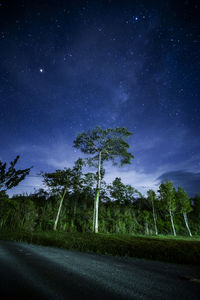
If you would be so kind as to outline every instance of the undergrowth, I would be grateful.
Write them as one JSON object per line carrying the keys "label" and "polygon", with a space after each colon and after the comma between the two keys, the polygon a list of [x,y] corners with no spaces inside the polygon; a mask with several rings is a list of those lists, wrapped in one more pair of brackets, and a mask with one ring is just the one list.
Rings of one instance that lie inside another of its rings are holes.
{"label": "undergrowth", "polygon": [[0,239],[13,240],[13,241],[24,242],[47,246],[51,246],[73,250],[76,250],[91,253],[104,254],[122,256],[135,257],[184,264],[193,264],[200,265],[200,237],[188,238],[184,237],[160,236],[147,237],[145,236],[121,235],[115,234],[76,233],[58,232],[27,232],[29,231],[11,232],[5,232],[0,232]]}

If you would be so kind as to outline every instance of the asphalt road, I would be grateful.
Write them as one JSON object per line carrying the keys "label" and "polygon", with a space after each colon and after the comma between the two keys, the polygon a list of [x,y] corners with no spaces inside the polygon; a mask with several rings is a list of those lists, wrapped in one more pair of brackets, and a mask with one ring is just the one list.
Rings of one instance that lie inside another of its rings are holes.
{"label": "asphalt road", "polygon": [[6,241],[0,241],[0,295],[1,299],[24,299],[28,300],[33,299],[50,299],[54,300],[59,299],[101,299],[105,300],[120,299],[186,299],[190,300],[195,299],[200,299],[200,268],[193,266],[187,266],[158,262],[132,258],[124,258],[101,255],[88,254],[49,247],[38,246]]}

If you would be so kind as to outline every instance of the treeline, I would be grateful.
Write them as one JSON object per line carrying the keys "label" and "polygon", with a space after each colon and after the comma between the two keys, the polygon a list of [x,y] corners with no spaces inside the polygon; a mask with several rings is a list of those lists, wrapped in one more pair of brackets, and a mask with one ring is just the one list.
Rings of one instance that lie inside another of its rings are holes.
{"label": "treeline", "polygon": [[[121,165],[130,164],[134,156],[128,151],[129,145],[126,140],[133,134],[126,129],[118,127],[105,129],[97,126],[92,130],[79,134],[74,141],[74,147],[90,157],[84,160],[78,159],[72,168],[66,168],[50,173],[41,173],[47,190],[42,190],[30,195],[20,195],[9,198],[5,192],[16,186],[29,175],[31,168],[18,171],[15,167],[19,159],[19,155],[8,165],[0,161],[0,230],[18,230],[22,229],[31,230],[59,230],[71,232],[75,231],[82,232],[91,231],[96,232],[148,234],[186,234],[191,235],[200,233],[199,219],[200,215],[200,197],[189,198],[186,192],[179,186],[177,190],[170,181],[162,182],[157,192],[149,190],[146,197],[131,186],[123,184],[121,178],[117,178],[109,185],[103,179],[105,174],[104,163],[109,160],[115,165]],[[83,167],[86,165],[96,167],[97,173],[83,173]]]}
{"label": "treeline", "polygon": [[[111,185],[102,180],[100,196],[99,213],[99,231],[103,233],[127,233],[152,235],[153,234],[168,234],[191,235],[200,233],[200,195],[190,199],[182,188],[175,189],[172,182],[165,181],[161,184],[157,193],[152,190],[149,190],[146,197],[142,196],[139,192],[130,185],[123,184],[120,178],[116,178]],[[71,169],[58,170],[53,173],[43,173],[44,181],[49,189],[47,191],[41,190],[29,195],[16,195],[9,198],[5,192],[0,192],[0,230],[15,230],[44,231],[53,230],[60,205],[61,196],[65,192],[57,224],[57,229],[62,231],[75,232],[88,232],[92,231],[93,222],[94,200],[96,189],[96,174],[91,173],[83,174],[82,170],[83,162],[80,158]]]}

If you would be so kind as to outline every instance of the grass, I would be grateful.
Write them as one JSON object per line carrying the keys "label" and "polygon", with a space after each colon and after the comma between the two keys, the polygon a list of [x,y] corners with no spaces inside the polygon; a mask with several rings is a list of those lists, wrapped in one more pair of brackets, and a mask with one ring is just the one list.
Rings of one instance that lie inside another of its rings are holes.
{"label": "grass", "polygon": [[0,239],[31,243],[40,245],[51,246],[92,253],[113,255],[143,258],[163,261],[184,264],[200,265],[200,237],[189,238],[185,237],[161,236],[154,236],[152,237],[114,234],[110,234],[78,233],[56,232],[31,232],[21,231],[19,232],[0,232]]}

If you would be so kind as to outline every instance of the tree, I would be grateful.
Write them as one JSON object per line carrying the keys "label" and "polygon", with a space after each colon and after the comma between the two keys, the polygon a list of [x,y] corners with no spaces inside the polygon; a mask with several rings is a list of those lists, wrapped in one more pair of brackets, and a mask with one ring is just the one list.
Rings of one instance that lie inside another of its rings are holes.
{"label": "tree", "polygon": [[21,181],[23,181],[30,172],[31,168],[24,169],[20,170],[16,170],[15,167],[20,157],[18,154],[14,160],[10,162],[10,165],[8,169],[7,168],[7,164],[0,161],[0,191],[5,191],[17,186]]}
{"label": "tree", "polygon": [[161,184],[158,191],[160,194],[160,198],[165,209],[169,212],[171,224],[174,236],[176,236],[176,232],[174,224],[173,216],[176,209],[176,205],[175,190],[172,182],[167,180],[167,181],[161,183]]}
{"label": "tree", "polygon": [[126,185],[121,182],[121,178],[120,177],[116,177],[114,181],[113,180],[112,185],[108,186],[108,188],[110,192],[110,196],[115,200],[117,204],[122,204],[127,205],[133,203],[135,200],[135,195],[139,192],[130,185]]}
{"label": "tree", "polygon": [[151,213],[147,210],[143,210],[142,215],[144,221],[145,231],[145,235],[149,235],[150,231],[149,230],[150,214]]}
{"label": "tree", "polygon": [[74,166],[71,171],[71,185],[73,190],[74,206],[73,214],[75,218],[76,213],[78,200],[81,193],[83,187],[84,181],[82,170],[83,166],[85,165],[84,161],[80,158],[75,162]]}
{"label": "tree", "polygon": [[71,170],[70,168],[66,168],[63,170],[56,170],[56,172],[48,173],[41,173],[43,177],[43,182],[49,187],[52,192],[58,194],[59,198],[60,198],[60,202],[56,217],[53,228],[53,230],[57,231],[57,226],[60,215],[63,202],[64,199],[66,194],[70,187],[71,183]]}
{"label": "tree", "polygon": [[155,191],[154,191],[150,189],[150,190],[147,191],[148,200],[151,204],[153,217],[155,230],[155,234],[158,235],[157,222],[157,218],[155,210],[155,207],[156,195]]}
{"label": "tree", "polygon": [[180,211],[183,215],[186,227],[190,236],[192,237],[192,233],[191,233],[188,222],[187,213],[191,212],[192,210],[192,209],[191,205],[190,200],[187,193],[182,187],[178,187],[178,189],[176,193],[176,198],[180,208]]}
{"label": "tree", "polygon": [[129,144],[124,140],[132,134],[125,128],[117,127],[113,129],[109,128],[104,130],[101,127],[97,126],[92,130],[87,131],[89,132],[84,133],[80,133],[77,137],[74,142],[74,147],[79,149],[86,154],[93,155],[93,157],[88,159],[88,164],[97,167],[98,173],[96,193],[94,204],[93,227],[93,231],[97,233],[98,231],[98,216],[99,198],[101,187],[101,172],[103,165],[104,161],[111,161],[115,166],[119,162],[121,166],[125,164],[129,164],[132,158],[134,158],[132,154],[127,151]]}
{"label": "tree", "polygon": [[56,170],[56,172],[50,173],[42,173],[42,175],[44,179],[44,183],[49,187],[52,192],[58,194],[59,198],[60,198],[60,202],[57,214],[54,225],[54,230],[56,230],[63,203],[65,197],[67,192],[72,191],[73,191],[74,206],[73,211],[73,215],[76,216],[77,202],[83,186],[84,180],[82,172],[82,167],[83,169],[84,163],[83,161],[80,157],[75,163],[73,168],[72,169],[68,168],[64,168],[64,170]]}
{"label": "tree", "polygon": [[193,210],[195,214],[199,219],[200,217],[200,195],[198,195],[196,194],[192,199],[192,204]]}

